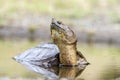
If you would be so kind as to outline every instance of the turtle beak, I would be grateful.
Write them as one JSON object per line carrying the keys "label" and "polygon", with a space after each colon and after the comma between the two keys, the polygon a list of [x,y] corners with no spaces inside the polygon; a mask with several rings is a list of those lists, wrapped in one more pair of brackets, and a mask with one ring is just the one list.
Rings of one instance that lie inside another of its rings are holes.
{"label": "turtle beak", "polygon": [[51,29],[55,29],[56,27],[55,23],[58,22],[53,18],[52,17],[51,28]]}
{"label": "turtle beak", "polygon": [[60,22],[53,18],[52,17],[51,28],[51,29],[60,30],[58,29],[62,27],[60,27]]}
{"label": "turtle beak", "polygon": [[53,18],[52,19],[52,24],[57,23],[57,20]]}

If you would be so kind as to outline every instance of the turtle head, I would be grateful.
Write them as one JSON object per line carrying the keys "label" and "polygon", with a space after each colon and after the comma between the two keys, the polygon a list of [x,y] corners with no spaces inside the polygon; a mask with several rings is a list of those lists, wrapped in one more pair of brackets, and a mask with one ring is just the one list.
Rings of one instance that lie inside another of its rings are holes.
{"label": "turtle head", "polygon": [[62,23],[63,22],[58,21],[53,18],[52,20],[51,27],[51,35],[54,42],[55,42],[56,39],[57,42],[61,42],[65,44],[71,44],[76,43],[77,40],[75,35],[73,31],[67,26]]}

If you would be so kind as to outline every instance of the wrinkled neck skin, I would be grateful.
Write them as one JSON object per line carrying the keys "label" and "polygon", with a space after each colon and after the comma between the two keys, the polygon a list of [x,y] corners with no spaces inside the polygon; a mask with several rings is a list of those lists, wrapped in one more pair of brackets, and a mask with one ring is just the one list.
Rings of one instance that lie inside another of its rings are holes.
{"label": "wrinkled neck skin", "polygon": [[59,47],[60,53],[60,64],[64,66],[68,66],[66,65],[71,66],[79,65],[77,63],[77,54],[76,50],[77,52],[76,47],[76,42],[72,44],[65,44],[61,42],[55,42],[58,47]]}

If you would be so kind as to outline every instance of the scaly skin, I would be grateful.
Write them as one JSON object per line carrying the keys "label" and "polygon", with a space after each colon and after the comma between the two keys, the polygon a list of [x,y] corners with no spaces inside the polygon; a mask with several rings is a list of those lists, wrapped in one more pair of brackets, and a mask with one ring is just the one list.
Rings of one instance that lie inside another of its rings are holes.
{"label": "scaly skin", "polygon": [[51,36],[53,40],[53,41],[58,47],[60,51],[60,64],[65,65],[74,65],[72,66],[80,64],[79,63],[79,58],[81,58],[85,60],[86,62],[86,60],[82,54],[80,53],[82,55],[78,55],[78,52],[76,48],[76,44],[77,40],[75,35],[73,31],[67,26],[60,22],[55,20],[56,19],[52,19],[51,28]]}

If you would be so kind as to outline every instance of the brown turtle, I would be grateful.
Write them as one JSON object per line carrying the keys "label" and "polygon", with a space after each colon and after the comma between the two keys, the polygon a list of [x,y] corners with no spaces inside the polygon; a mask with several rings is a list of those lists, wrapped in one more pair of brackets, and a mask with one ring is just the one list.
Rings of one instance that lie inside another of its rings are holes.
{"label": "brown turtle", "polygon": [[71,28],[65,25],[61,22],[59,21],[54,20],[56,19],[52,19],[51,28],[51,34],[53,41],[58,47],[60,51],[59,57],[60,59],[60,64],[65,65],[71,66],[72,64],[72,66],[82,64],[88,64],[88,63],[85,58],[80,51],[77,51],[76,45],[77,41],[76,36],[72,30],[70,29]]}
{"label": "brown turtle", "polygon": [[77,41],[76,37],[74,33],[69,27],[65,25],[61,22],[57,21],[54,19],[52,19],[51,28],[51,35],[53,42],[54,43],[43,43],[37,46],[27,50],[21,54],[14,57],[15,60],[19,62],[24,61],[24,62],[26,61],[33,64],[42,66],[46,67],[55,66],[61,64],[59,65],[70,66],[74,66],[78,65],[89,64],[86,60],[84,56],[83,56],[81,52],[77,51],[76,45]]}

